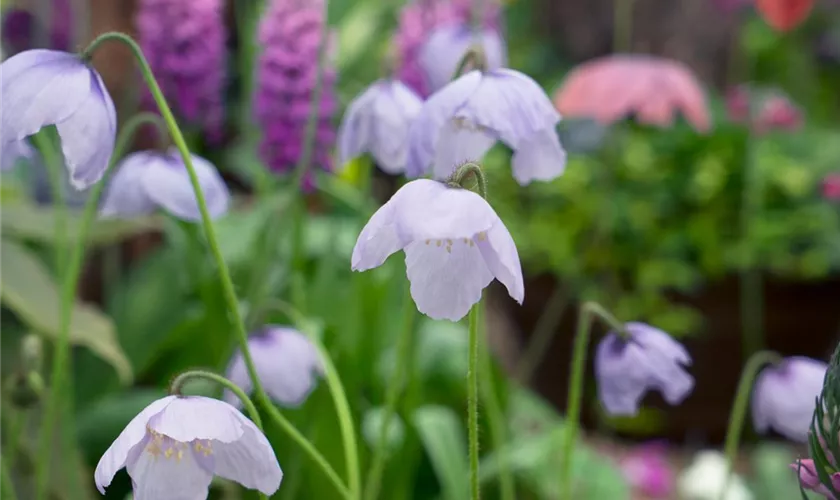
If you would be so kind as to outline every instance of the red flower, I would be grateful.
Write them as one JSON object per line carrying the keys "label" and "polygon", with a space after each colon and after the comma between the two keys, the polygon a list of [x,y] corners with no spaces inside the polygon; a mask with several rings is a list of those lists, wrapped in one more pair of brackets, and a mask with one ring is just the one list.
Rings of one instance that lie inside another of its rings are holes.
{"label": "red flower", "polygon": [[812,9],[814,2],[813,0],[756,0],[755,3],[760,14],[770,26],[779,31],[789,31],[806,19]]}

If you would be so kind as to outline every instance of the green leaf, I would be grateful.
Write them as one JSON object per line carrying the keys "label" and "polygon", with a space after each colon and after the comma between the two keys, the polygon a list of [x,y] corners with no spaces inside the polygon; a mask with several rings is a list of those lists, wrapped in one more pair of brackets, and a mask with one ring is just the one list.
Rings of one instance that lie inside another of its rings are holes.
{"label": "green leaf", "polygon": [[430,459],[443,491],[445,500],[461,500],[467,497],[468,462],[467,443],[464,435],[462,422],[451,408],[439,406],[423,406],[414,412],[413,420],[424,447]]}
{"label": "green leaf", "polygon": [[[385,407],[375,407],[364,413],[362,424],[362,434],[368,446],[373,450],[378,446],[380,436],[385,419]],[[389,453],[399,450],[402,446],[405,438],[405,426],[399,414],[396,413],[391,416],[386,434],[385,447]]]}
{"label": "green leaf", "polygon": [[[25,247],[4,238],[0,244],[0,264],[3,270],[0,291],[0,300],[34,330],[53,339],[57,339],[59,328],[59,292],[49,273],[41,261]],[[69,336],[69,340],[72,344],[85,346],[113,366],[122,381],[127,384],[132,378],[132,368],[117,340],[112,321],[93,306],[77,302],[73,308]]]}

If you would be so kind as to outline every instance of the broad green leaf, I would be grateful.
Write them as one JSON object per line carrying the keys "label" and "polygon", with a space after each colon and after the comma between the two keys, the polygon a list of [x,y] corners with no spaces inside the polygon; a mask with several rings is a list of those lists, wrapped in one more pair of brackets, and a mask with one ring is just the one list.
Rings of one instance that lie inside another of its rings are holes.
{"label": "broad green leaf", "polygon": [[464,435],[463,426],[461,421],[451,408],[439,406],[423,406],[414,412],[414,424],[432,464],[444,494],[444,498],[448,500],[462,500],[467,497],[468,463],[467,441]]}
{"label": "broad green leaf", "polygon": [[[34,330],[53,339],[57,338],[59,329],[59,292],[48,271],[40,260],[20,244],[4,239],[0,245],[0,264],[3,270],[0,291],[0,300]],[[112,321],[93,306],[77,302],[73,308],[69,336],[69,342],[86,347],[113,366],[122,381],[128,383],[132,377],[132,367],[118,342]]]}

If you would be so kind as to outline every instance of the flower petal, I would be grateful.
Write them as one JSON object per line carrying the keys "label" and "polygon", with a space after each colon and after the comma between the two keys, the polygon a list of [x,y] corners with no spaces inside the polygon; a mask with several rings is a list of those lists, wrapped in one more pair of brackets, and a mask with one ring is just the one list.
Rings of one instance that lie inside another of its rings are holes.
{"label": "flower petal", "polygon": [[377,82],[369,87],[349,104],[338,129],[338,138],[337,145],[339,160],[339,168],[343,168],[350,160],[367,152],[371,138],[371,123],[370,108],[376,99],[382,82]]}
{"label": "flower petal", "polygon": [[[243,390],[247,396],[252,393],[253,386],[241,351],[235,352],[230,361],[225,374],[226,378]],[[223,400],[238,409],[241,409],[243,406],[242,402],[231,390],[225,389],[223,393]]]}
{"label": "flower petal", "polygon": [[446,121],[440,132],[433,167],[434,178],[445,179],[452,175],[457,168],[467,162],[480,162],[497,141],[496,137],[489,130],[470,124],[463,120],[451,119]]}
{"label": "flower petal", "polygon": [[221,477],[235,481],[250,489],[256,489],[267,495],[271,495],[279,488],[283,474],[273,450],[265,435],[248,419],[238,411],[233,410],[243,430],[241,438],[233,442],[213,444],[213,455],[215,459],[214,472]]}
{"label": "flower petal", "polygon": [[5,171],[14,168],[17,164],[18,160],[23,159],[31,160],[35,154],[35,150],[24,140],[15,141],[5,144],[0,144],[0,171]]}
{"label": "flower petal", "polygon": [[422,109],[423,102],[416,93],[399,81],[392,80],[383,84],[382,90],[373,104],[373,133],[369,145],[370,151],[381,169],[394,175],[405,171],[408,159],[409,133],[411,125]]}
{"label": "flower petal", "polygon": [[501,67],[505,64],[506,56],[506,49],[504,41],[496,30],[486,29],[477,34],[467,25],[449,24],[434,30],[420,49],[418,61],[425,74],[427,84],[429,89],[434,92],[445,86],[455,76],[455,72],[466,54],[479,37],[484,53],[488,70],[493,70]]}
{"label": "flower petal", "polygon": [[[201,221],[201,216],[188,172],[181,159],[180,154],[174,151],[170,151],[167,156],[168,164],[155,164],[154,171],[143,177],[143,184],[149,197],[165,210],[177,217],[189,221]],[[229,205],[230,195],[227,187],[215,167],[208,161],[193,154],[191,158],[211,218],[218,218],[226,213]]]}
{"label": "flower petal", "polygon": [[560,143],[559,138],[554,127],[549,127],[522,141],[514,153],[512,161],[513,176],[520,185],[526,185],[535,180],[546,181],[556,178],[564,172],[566,163],[566,153]]}
{"label": "flower petal", "polygon": [[202,456],[193,452],[189,443],[178,443],[167,437],[163,437],[157,440],[148,436],[133,449],[126,468],[132,479],[134,500],[203,500],[207,498],[209,487],[213,477],[212,466],[203,463],[212,464],[214,458]]}
{"label": "flower petal", "polygon": [[244,431],[240,423],[237,410],[225,402],[210,398],[199,396],[176,397],[168,403],[165,409],[148,420],[148,427],[152,430],[180,442],[190,442],[194,440],[213,440],[230,443],[240,439]]}
{"label": "flower petal", "polygon": [[317,383],[316,375],[324,372],[320,353],[305,335],[291,328],[273,326],[264,338],[252,338],[254,345],[251,350],[260,379],[269,395],[276,401],[287,407],[296,407],[303,403],[315,388]]}
{"label": "flower petal", "polygon": [[515,242],[503,223],[500,219],[486,234],[486,239],[480,236],[476,238],[477,244],[486,265],[492,274],[507,288],[509,295],[521,305],[524,299],[524,283],[521,264]]}
{"label": "flower petal", "polygon": [[[116,168],[116,172],[112,175],[106,188],[99,211],[100,217],[106,218],[117,217],[126,218],[144,215],[153,213],[156,208],[155,202],[148,196],[142,178],[156,170],[151,164],[164,162],[162,157],[155,153],[142,151],[127,155]],[[164,164],[161,168],[166,168]]]}
{"label": "flower petal", "polygon": [[399,190],[390,201],[382,206],[376,211],[362,230],[353,249],[351,260],[351,268],[355,271],[365,271],[380,266],[389,256],[402,248],[405,244],[396,231],[394,216],[395,207],[393,200],[399,194]]}
{"label": "flower petal", "polygon": [[161,399],[154,401],[133,418],[100,459],[94,473],[95,483],[100,493],[105,494],[105,488],[109,486],[115,474],[126,465],[130,451],[143,440],[146,435],[146,426],[150,418],[162,411],[174,400],[176,396],[168,396]]}

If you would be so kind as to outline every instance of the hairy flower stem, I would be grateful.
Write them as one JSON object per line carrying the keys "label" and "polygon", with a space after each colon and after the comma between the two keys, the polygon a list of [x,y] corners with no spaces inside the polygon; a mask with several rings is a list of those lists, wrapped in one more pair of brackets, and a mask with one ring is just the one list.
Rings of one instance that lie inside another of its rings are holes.
{"label": "hairy flower stem", "polygon": [[416,308],[410,296],[410,292],[406,289],[406,297],[403,316],[403,322],[397,343],[397,355],[392,379],[387,392],[383,418],[372,460],[372,464],[368,474],[364,498],[368,500],[376,500],[379,495],[386,454],[388,450],[387,441],[388,431],[399,401],[399,397],[411,374],[408,369],[411,365],[409,360],[413,354],[412,350],[416,312]]}
{"label": "hairy flower stem", "polygon": [[102,180],[94,185],[85,203],[78,232],[71,248],[65,272],[60,274],[62,281],[60,303],[58,335],[53,353],[49,396],[46,403],[39,439],[39,457],[36,476],[36,500],[42,500],[47,493],[50,464],[52,460],[54,432],[62,404],[62,396],[68,392],[63,389],[65,381],[69,381],[68,367],[69,361],[69,333],[76,291],[81,272],[88,232],[96,216],[98,204],[111,170],[130,144],[135,132],[143,125],[151,123],[159,125],[159,117],[150,113],[141,113],[128,120],[123,126],[117,139],[112,157]]}
{"label": "hairy flower stem", "polygon": [[741,434],[755,378],[763,367],[767,364],[776,364],[782,360],[780,355],[772,351],[759,351],[752,355],[744,366],[734,399],[728,423],[724,449],[727,466],[726,478],[723,484],[722,490],[719,494],[720,499],[725,499],[728,488],[734,462],[737,456]]}
{"label": "hairy flower stem", "polygon": [[[222,376],[212,372],[200,370],[192,370],[180,374],[171,381],[169,393],[173,395],[182,396],[182,390],[184,383],[191,379],[206,379],[219,384],[228,389],[236,395],[248,412],[251,419],[260,431],[264,432],[263,425],[259,413],[254,404],[241,388],[226,378]],[[261,500],[267,500],[267,496],[260,492],[258,496]]]}
{"label": "hairy flower stem", "polygon": [[478,332],[480,301],[472,307],[469,314],[468,367],[467,378],[468,400],[468,431],[469,453],[469,466],[470,472],[469,479],[471,500],[478,500],[480,496],[479,475],[479,439],[478,416]]}
{"label": "hairy flower stem", "polygon": [[[287,432],[293,428],[274,407],[259,379],[247,342],[248,338],[246,329],[240,312],[238,300],[228,268],[224,260],[202,190],[184,137],[140,47],[130,36],[119,32],[110,32],[101,35],[94,40],[85,51],[83,57],[89,57],[99,45],[107,41],[117,41],[126,45],[134,56],[147,85],[169,130],[170,135],[185,164],[198,205],[207,242],[216,265],[226,304],[239,342],[242,355],[258,401],[265,407],[274,421]],[[292,436],[298,443],[305,442],[310,445],[303,448],[314,458],[318,453],[307,440],[298,434],[299,440]],[[356,498],[350,496],[344,498]]]}
{"label": "hairy flower stem", "polygon": [[575,336],[570,380],[568,393],[566,423],[561,452],[561,468],[560,472],[561,500],[573,500],[572,467],[572,458],[575,447],[579,425],[583,392],[584,375],[587,356],[587,351],[591,335],[591,328],[594,318],[599,318],[614,331],[623,338],[627,337],[625,327],[610,313],[599,304],[594,302],[586,302],[580,306],[577,330]]}

